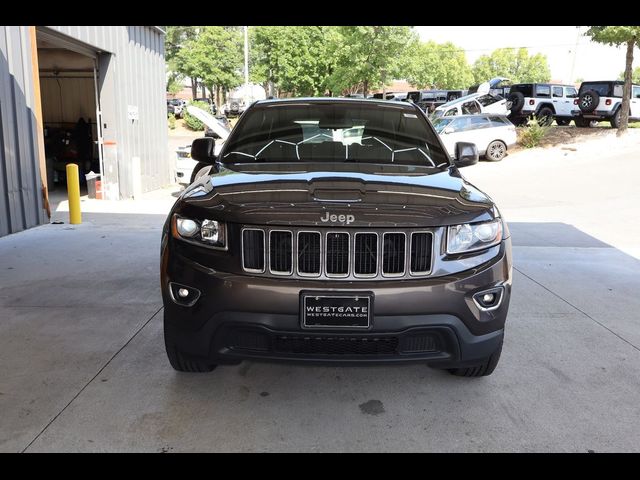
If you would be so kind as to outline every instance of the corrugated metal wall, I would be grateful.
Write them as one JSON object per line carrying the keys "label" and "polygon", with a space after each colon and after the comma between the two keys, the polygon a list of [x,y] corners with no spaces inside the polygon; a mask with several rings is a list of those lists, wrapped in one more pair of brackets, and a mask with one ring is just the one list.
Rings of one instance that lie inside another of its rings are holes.
{"label": "corrugated metal wall", "polygon": [[[103,115],[105,146],[105,180],[112,183],[113,188],[104,187],[110,198],[129,198],[137,191],[149,191],[171,183],[171,163],[167,148],[165,88],[164,34],[159,28],[151,26],[38,26],[38,30],[74,44],[79,41],[88,51],[97,52],[99,75],[99,91]],[[0,26],[0,236],[30,228],[47,221],[43,207],[37,142],[38,134],[34,111],[33,75],[31,59],[31,42],[28,26]],[[133,177],[132,160],[135,156],[140,158],[141,175],[138,185]],[[138,120],[129,120],[127,114],[129,106],[138,107]]]}
{"label": "corrugated metal wall", "polygon": [[[107,69],[114,69],[113,86],[100,93],[103,115],[110,116],[116,120],[116,125],[109,124],[102,134],[113,142],[110,147],[105,147],[105,156],[114,155],[117,162],[120,196],[130,198],[136,190],[132,173],[132,158],[139,157],[141,166],[141,192],[159,188],[171,182],[171,166],[167,148],[166,105],[166,76],[164,54],[164,35],[157,27],[147,26],[49,26],[48,29],[78,40],[91,47],[114,54]],[[128,119],[129,106],[137,107],[139,119],[134,121]],[[113,72],[100,71],[101,77]]]}
{"label": "corrugated metal wall", "polygon": [[46,222],[42,198],[37,146],[37,132],[34,108],[33,79],[29,26],[0,26],[0,236],[20,231]]}

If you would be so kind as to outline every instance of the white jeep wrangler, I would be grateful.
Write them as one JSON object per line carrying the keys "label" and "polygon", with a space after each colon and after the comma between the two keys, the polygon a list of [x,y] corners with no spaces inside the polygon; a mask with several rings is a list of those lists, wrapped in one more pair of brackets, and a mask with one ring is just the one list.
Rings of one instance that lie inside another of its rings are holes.
{"label": "white jeep wrangler", "polygon": [[572,110],[574,100],[578,95],[576,88],[572,85],[541,83],[524,83],[511,86],[508,99],[511,103],[511,112],[508,118],[516,125],[524,125],[532,115],[541,123],[550,126],[555,118],[557,125],[567,126],[574,117]]}
{"label": "white jeep wrangler", "polygon": [[[589,127],[594,122],[605,120],[609,121],[612,128],[618,128],[620,121],[624,82],[622,81],[589,81],[581,84],[572,114],[578,115],[575,119],[576,125],[580,127]],[[640,86],[636,85],[632,85],[631,92],[629,118],[630,121],[640,121]]]}

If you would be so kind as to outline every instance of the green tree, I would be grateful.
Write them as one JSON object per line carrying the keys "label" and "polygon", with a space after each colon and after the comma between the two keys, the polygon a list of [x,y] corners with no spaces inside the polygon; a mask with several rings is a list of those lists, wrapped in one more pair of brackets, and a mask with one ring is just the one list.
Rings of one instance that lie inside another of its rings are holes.
{"label": "green tree", "polygon": [[483,55],[476,60],[473,66],[473,73],[476,83],[483,83],[495,77],[505,77],[516,83],[548,82],[551,75],[546,56],[542,54],[529,55],[527,48],[514,49],[508,48],[495,49],[490,55]]}
{"label": "green tree", "polygon": [[175,55],[175,59],[181,72],[191,77],[200,79],[211,93],[216,92],[216,102],[220,105],[220,90],[228,91],[242,83],[243,55],[243,42],[242,31],[237,27],[206,26],[201,28],[198,35],[185,41]]}
{"label": "green tree", "polygon": [[626,46],[626,58],[624,76],[623,100],[621,107],[621,114],[620,123],[618,127],[617,135],[621,136],[627,131],[629,114],[632,78],[634,48],[640,46],[640,26],[591,26],[585,34],[590,37],[594,42],[617,46]]}
{"label": "green tree", "polygon": [[328,86],[331,91],[338,92],[348,91],[355,86],[360,86],[365,97],[371,88],[381,86],[389,79],[396,78],[401,75],[401,67],[406,63],[404,59],[408,46],[415,41],[416,36],[410,27],[402,26],[338,26],[335,35],[328,50],[336,57],[336,63],[328,80]]}
{"label": "green tree", "polygon": [[183,76],[177,73],[170,73],[167,83],[166,91],[171,94],[174,95],[178,93],[182,90],[182,83],[181,83]]}
{"label": "green tree", "polygon": [[[632,83],[636,84],[640,84],[640,67],[636,67],[632,72]],[[619,80],[624,80],[625,78],[625,71],[621,72],[619,76]]]}
{"label": "green tree", "polygon": [[335,58],[329,53],[334,27],[316,26],[259,26],[251,27],[250,72],[252,81],[262,83],[269,94],[274,94],[274,87],[280,92],[287,92],[297,96],[308,95],[312,96],[324,94],[327,90],[327,80],[333,68]]}
{"label": "green tree", "polygon": [[[168,83],[168,92],[172,81],[180,77],[188,76],[182,67],[177,56],[183,44],[187,41],[197,38],[202,27],[196,26],[167,26],[165,38],[165,57],[167,64],[167,69],[170,75],[170,79]],[[197,98],[197,91],[198,79],[191,77],[192,91],[192,98]]]}
{"label": "green tree", "polygon": [[417,41],[410,48],[410,56],[405,67],[405,76],[410,83],[420,88],[457,89],[468,88],[473,82],[474,78],[470,67],[463,51],[450,42],[440,44],[430,41],[425,43]]}

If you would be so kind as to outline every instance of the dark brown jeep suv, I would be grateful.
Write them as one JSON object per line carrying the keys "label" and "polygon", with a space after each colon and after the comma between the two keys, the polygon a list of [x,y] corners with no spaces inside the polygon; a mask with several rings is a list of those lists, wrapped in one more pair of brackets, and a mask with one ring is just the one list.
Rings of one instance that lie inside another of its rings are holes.
{"label": "dark brown jeep suv", "polygon": [[244,359],[353,364],[420,362],[463,376],[484,376],[494,371],[500,357],[511,288],[511,243],[508,228],[491,199],[461,176],[459,168],[479,161],[475,144],[458,143],[456,160],[450,159],[424,112],[414,104],[371,100],[313,98],[258,101],[244,113],[216,158],[212,138],[196,139],[192,146],[192,158],[210,164],[210,170],[187,188],[173,206],[163,230],[161,253],[161,283],[164,305],[165,346],[171,365],[178,371],[210,371],[220,364],[236,364]]}

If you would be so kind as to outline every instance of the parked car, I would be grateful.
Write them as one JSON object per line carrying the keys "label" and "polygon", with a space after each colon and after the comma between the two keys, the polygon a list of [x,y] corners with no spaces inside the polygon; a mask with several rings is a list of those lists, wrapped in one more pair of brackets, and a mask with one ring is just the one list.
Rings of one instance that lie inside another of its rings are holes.
{"label": "parked car", "polygon": [[175,116],[175,107],[171,102],[170,100],[167,100],[167,115],[171,115]]}
{"label": "parked car", "polygon": [[[622,81],[589,81],[581,83],[572,113],[576,115],[575,120],[576,125],[580,127],[589,127],[593,121],[597,121],[608,120],[613,128],[618,128],[620,121],[624,82]],[[631,90],[629,119],[635,121],[640,121],[640,85],[633,84]]]}
{"label": "parked car", "polygon": [[[210,166],[207,164],[203,164],[195,160],[191,156],[191,144],[176,148],[176,159],[175,182],[183,186],[187,186],[194,182],[198,176],[198,173],[204,168]],[[219,152],[222,147],[222,141],[215,142],[215,152]]]}
{"label": "parked car", "polygon": [[407,94],[407,100],[412,102],[419,106],[424,111],[431,114],[436,108],[448,102],[456,100],[466,94],[466,90],[415,90],[417,91],[412,91]]}
{"label": "parked car", "polygon": [[459,168],[478,163],[478,151],[474,144],[458,142],[455,161],[451,159],[424,113],[411,103],[353,99],[299,98],[252,103],[216,156],[212,138],[198,138],[192,143],[191,157],[209,165],[209,169],[187,188],[172,207],[162,231],[161,275],[166,353],[174,370],[205,373],[222,364],[237,364],[244,360],[319,362],[355,364],[422,362],[460,376],[477,377],[492,374],[500,357],[512,283],[511,241],[508,228],[491,198],[463,178]]}
{"label": "parked car", "polygon": [[179,99],[169,99],[171,100],[167,100],[168,108],[168,114],[169,112],[169,105],[173,106],[172,111],[173,115],[177,118],[182,118],[183,114],[183,110],[185,103],[183,100]]}
{"label": "parked car", "polygon": [[229,98],[228,102],[223,106],[223,113],[228,117],[237,117],[243,114],[246,108],[244,99],[238,98]]}
{"label": "parked car", "polygon": [[509,118],[515,125],[524,125],[530,117],[535,117],[540,123],[550,126],[555,118],[557,124],[565,126],[569,124],[574,117],[573,113],[574,99],[578,97],[576,88],[572,85],[544,83],[524,83],[511,85],[508,99],[511,103]]}
{"label": "parked car", "polygon": [[400,93],[395,93],[392,99],[394,101],[406,101],[407,99],[407,93],[405,92],[398,92]]}
{"label": "parked car", "polygon": [[503,98],[507,98],[509,93],[510,93],[511,81],[510,79],[503,77],[495,77],[488,81],[481,84],[472,86],[468,90],[468,94],[475,93],[489,93],[493,95],[502,97]]}
{"label": "parked car", "polygon": [[[223,125],[227,131],[231,131],[231,126],[229,121],[227,117],[223,115],[216,115],[215,117],[216,121]],[[213,138],[221,138],[218,132],[210,127],[206,122],[205,124],[205,131],[204,135]]]}
{"label": "parked car", "polygon": [[484,155],[488,161],[500,161],[507,155],[507,151],[517,143],[517,135],[515,126],[504,116],[489,114],[482,114],[478,115],[467,115],[451,117],[440,117],[433,122],[433,126],[438,133],[450,156],[455,156],[456,144],[460,142],[467,142],[475,144],[480,155]]}
{"label": "parked car", "polygon": [[490,113],[508,116],[510,112],[508,101],[502,97],[487,93],[474,93],[459,98],[453,101],[444,104],[436,108],[431,116],[433,119],[441,117],[461,115],[470,115],[484,113]]}
{"label": "parked car", "polygon": [[[197,118],[205,124],[205,137],[216,138],[214,150],[215,154],[219,153],[225,140],[228,138],[230,131],[226,118],[222,119],[214,117],[209,113],[191,104],[187,109],[189,113]],[[176,167],[175,180],[177,184],[188,185],[194,181],[201,170],[210,165],[199,162],[191,157],[191,145],[180,147],[176,150]]]}
{"label": "parked car", "polygon": [[[407,97],[405,92],[386,92],[385,97],[386,100],[400,100]],[[379,100],[383,98],[383,93],[379,92],[380,93],[375,93],[371,96],[370,96],[366,98],[371,98]]]}

